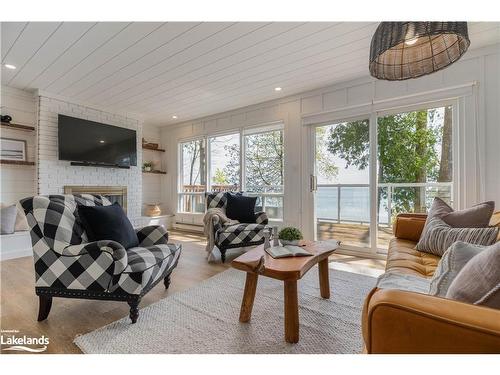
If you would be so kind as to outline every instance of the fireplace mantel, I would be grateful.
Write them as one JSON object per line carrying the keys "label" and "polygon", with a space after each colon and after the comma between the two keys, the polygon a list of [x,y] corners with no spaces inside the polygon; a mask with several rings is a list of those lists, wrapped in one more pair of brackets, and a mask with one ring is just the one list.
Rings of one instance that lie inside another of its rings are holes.
{"label": "fireplace mantel", "polygon": [[127,186],[64,186],[64,194],[88,194],[101,195],[107,197],[112,203],[116,201],[120,204],[125,212],[127,212]]}

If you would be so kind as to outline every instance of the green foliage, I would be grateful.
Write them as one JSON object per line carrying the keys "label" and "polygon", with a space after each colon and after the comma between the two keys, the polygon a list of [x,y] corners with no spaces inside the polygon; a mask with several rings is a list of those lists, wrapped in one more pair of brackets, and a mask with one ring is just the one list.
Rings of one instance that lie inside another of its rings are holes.
{"label": "green foliage", "polygon": [[[379,183],[406,183],[439,181],[440,166],[439,153],[441,143],[451,142],[451,139],[443,139],[443,111],[438,109],[416,111],[379,117],[377,131],[378,153],[377,157],[378,167],[377,174]],[[369,122],[365,120],[342,123],[330,128],[329,140],[327,146],[328,151],[334,155],[345,160],[346,168],[353,166],[361,170],[367,168],[369,164]],[[411,187],[395,188],[392,195],[392,209],[394,213],[406,211],[417,211],[425,205],[419,188]],[[379,188],[379,206],[381,198],[387,198],[387,188]]]}
{"label": "green foliage", "polygon": [[148,161],[143,163],[143,168],[148,168],[148,167],[152,168],[154,163],[152,161]]}
{"label": "green foliage", "polygon": [[328,146],[327,127],[316,127],[316,154],[315,156],[317,173],[324,178],[328,180],[332,180],[334,178],[338,175],[338,168],[335,164],[333,154],[329,152],[327,148]]}
{"label": "green foliage", "polygon": [[215,184],[222,185],[229,184],[229,182],[228,178],[224,172],[219,168],[217,168],[212,178],[212,182]]}
{"label": "green foliage", "polygon": [[282,240],[292,241],[299,240],[303,239],[303,236],[300,230],[294,227],[284,227],[284,228],[280,230],[278,234],[278,238]]}

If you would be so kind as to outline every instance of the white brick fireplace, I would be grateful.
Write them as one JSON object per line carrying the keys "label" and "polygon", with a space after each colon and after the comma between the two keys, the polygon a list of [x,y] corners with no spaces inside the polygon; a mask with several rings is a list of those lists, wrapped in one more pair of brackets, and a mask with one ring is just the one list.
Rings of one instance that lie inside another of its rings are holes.
{"label": "white brick fireplace", "polygon": [[[142,121],[133,118],[101,111],[81,105],[72,103],[46,96],[40,95],[38,105],[38,132],[37,157],[38,190],[39,194],[64,194],[64,186],[104,186],[127,187],[127,214],[134,224],[140,221],[142,200],[142,175],[141,171],[142,159],[141,145],[142,133]],[[71,166],[69,161],[58,161],[58,114],[66,115],[135,130],[137,131],[137,165],[127,169],[75,166]]]}

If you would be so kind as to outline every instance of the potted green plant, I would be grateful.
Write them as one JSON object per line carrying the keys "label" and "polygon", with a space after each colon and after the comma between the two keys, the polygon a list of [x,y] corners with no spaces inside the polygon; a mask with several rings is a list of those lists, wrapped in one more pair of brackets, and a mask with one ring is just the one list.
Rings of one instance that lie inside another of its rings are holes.
{"label": "potted green plant", "polygon": [[279,239],[282,245],[298,245],[299,241],[303,239],[303,236],[300,230],[294,227],[284,227],[279,231],[278,236]]}
{"label": "potted green plant", "polygon": [[152,171],[153,166],[153,162],[149,161],[148,162],[144,162],[143,165],[143,170],[147,172],[148,172]]}

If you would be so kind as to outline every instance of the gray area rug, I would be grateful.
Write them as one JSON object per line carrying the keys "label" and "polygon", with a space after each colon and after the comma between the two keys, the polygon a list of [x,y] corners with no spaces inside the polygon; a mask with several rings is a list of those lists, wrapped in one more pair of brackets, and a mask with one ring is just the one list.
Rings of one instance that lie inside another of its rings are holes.
{"label": "gray area rug", "polygon": [[[139,321],[133,326],[127,317],[84,335],[76,337],[74,342],[85,353],[358,353],[362,352],[361,321],[361,312],[364,299],[376,282],[376,278],[337,270],[330,269],[331,300],[324,300],[319,295],[318,269],[314,267],[299,282],[300,341],[296,344],[289,344],[284,341],[283,282],[263,277],[259,278],[251,322],[239,323],[238,319],[245,278],[245,272],[230,269],[203,282],[191,289],[177,293],[140,310]],[[175,284],[175,274],[171,281]]]}

